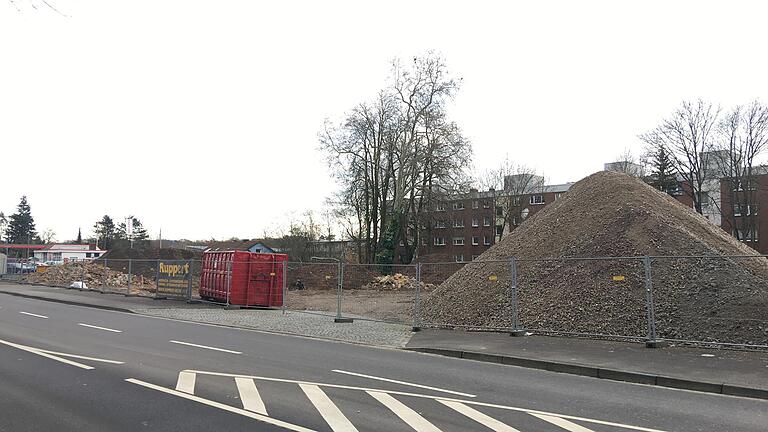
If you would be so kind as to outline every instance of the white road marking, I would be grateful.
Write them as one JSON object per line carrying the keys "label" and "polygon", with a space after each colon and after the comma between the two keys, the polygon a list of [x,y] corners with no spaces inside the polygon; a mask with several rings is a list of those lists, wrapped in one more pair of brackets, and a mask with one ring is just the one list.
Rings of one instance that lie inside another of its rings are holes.
{"label": "white road marking", "polygon": [[354,376],[366,378],[414,387],[437,391],[467,397],[475,398],[476,395],[450,390],[434,387],[402,381],[386,378],[368,375],[352,372],[340,370],[331,370],[334,372]]}
{"label": "white road marking", "polygon": [[61,357],[67,357],[86,360],[108,363],[115,364],[123,364],[123,362],[116,361],[83,356],[40,349],[11,342],[2,340],[0,338],[0,343],[28,352],[63,363],[87,370],[92,370],[94,367],[70,360]]}
{"label": "white road marking", "polygon": [[206,349],[211,350],[236,354],[240,355],[243,352],[236,351],[220,348],[202,345],[187,342],[172,340],[171,339],[170,343],[172,343],[189,346]]}
{"label": "white road marking", "polygon": [[242,404],[244,409],[258,413],[265,416],[268,415],[267,410],[256,386],[254,380],[240,377],[236,377],[235,380]]}
{"label": "white road marking", "polygon": [[176,390],[179,391],[190,394],[194,394],[195,385],[196,381],[196,374],[184,371],[179,373],[176,386]]}
{"label": "white road marking", "polygon": [[185,370],[188,372],[213,376],[230,377],[240,377],[265,381],[285,383],[315,385],[321,387],[387,393],[391,395],[397,395],[442,401],[453,401],[470,405],[501,409],[532,414],[540,414],[542,415],[614,427],[629,429],[642,432],[666,432],[662,430],[613,422],[568,415],[547,412],[517,407],[481,402],[473,400],[466,400],[407,392],[367,388],[343,385],[312,382],[250,375],[225,373],[194,370]]}
{"label": "white road marking", "polygon": [[133,378],[125,379],[125,381],[168,394],[176,396],[203,404],[247,417],[292,431],[299,432],[316,432],[316,431],[296,425],[275,419],[256,413],[199,397],[139,380]]}
{"label": "white road marking", "polygon": [[443,432],[415,411],[405,405],[387,393],[367,391],[368,395],[369,394],[389,409],[402,420],[417,432]]}
{"label": "white road marking", "polygon": [[439,400],[437,401],[472,419],[495,432],[520,432],[519,430],[505,424],[489,416],[462,403],[451,401]]}
{"label": "white road marking", "polygon": [[564,419],[554,416],[538,414],[531,413],[533,416],[557,426],[566,430],[570,432],[595,432],[591,429],[589,429]]}
{"label": "white road marking", "polygon": [[21,314],[46,319],[50,318],[47,316],[32,313],[21,311],[18,312]]}
{"label": "white road marking", "polygon": [[329,426],[335,432],[358,432],[356,428],[322,390],[317,385],[299,384],[301,388]]}
{"label": "white road marking", "polygon": [[109,328],[92,325],[82,323],[78,323],[79,326],[81,326],[100,330],[118,333],[122,333],[122,331],[120,330],[111,329]]}

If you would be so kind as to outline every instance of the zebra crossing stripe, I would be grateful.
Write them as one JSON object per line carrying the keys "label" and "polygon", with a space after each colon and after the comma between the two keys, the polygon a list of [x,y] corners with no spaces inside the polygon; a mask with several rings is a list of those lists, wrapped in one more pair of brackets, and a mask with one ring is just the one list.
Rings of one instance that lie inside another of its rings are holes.
{"label": "zebra crossing stripe", "polygon": [[593,430],[582,426],[559,417],[552,416],[534,413],[529,413],[533,416],[557,426],[566,430],[570,432],[594,432]]}
{"label": "zebra crossing stripe", "polygon": [[460,402],[445,400],[437,400],[442,404],[472,419],[495,432],[520,432],[519,430],[505,424],[495,419]]}
{"label": "zebra crossing stripe", "polygon": [[179,391],[190,394],[194,394],[195,387],[196,381],[196,374],[189,372],[183,371],[179,373],[177,380],[176,390]]}
{"label": "zebra crossing stripe", "polygon": [[256,386],[253,380],[248,378],[236,377],[235,380],[242,404],[244,409],[258,413],[267,416],[267,410]]}
{"label": "zebra crossing stripe", "polygon": [[359,432],[356,428],[322,390],[321,388],[315,385],[299,384],[301,388],[329,426],[335,432]]}
{"label": "zebra crossing stripe", "polygon": [[442,432],[442,431],[416,412],[387,393],[371,391],[366,392],[373,397],[389,409],[402,420],[417,432]]}

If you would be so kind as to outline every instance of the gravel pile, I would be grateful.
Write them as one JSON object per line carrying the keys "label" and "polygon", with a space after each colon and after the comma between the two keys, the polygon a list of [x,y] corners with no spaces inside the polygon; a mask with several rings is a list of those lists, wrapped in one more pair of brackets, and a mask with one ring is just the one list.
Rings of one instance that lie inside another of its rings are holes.
{"label": "gravel pile", "polygon": [[[392,275],[386,275],[375,277],[373,281],[364,285],[359,289],[367,290],[388,291],[415,291],[417,287],[417,282],[415,277],[410,276],[399,273],[396,273]],[[432,284],[426,284],[422,282],[421,284],[421,290],[433,290],[435,286]]]}
{"label": "gravel pile", "polygon": [[721,258],[654,259],[652,263],[652,277],[658,334],[662,338],[759,344],[768,344],[768,261],[761,258],[722,258],[726,255],[754,255],[755,251],[737,241],[691,209],[636,179],[620,173],[599,172],[573,185],[569,192],[531,217],[499,243],[454,274],[423,300],[424,322],[438,325],[505,328],[511,325],[509,301],[510,272],[508,262],[491,262],[518,258],[518,286],[521,322],[525,328],[561,332],[580,332],[642,337],[646,335],[644,269],[640,260],[596,260],[524,261],[528,259],[559,257],[619,257],[653,255],[703,255]]}

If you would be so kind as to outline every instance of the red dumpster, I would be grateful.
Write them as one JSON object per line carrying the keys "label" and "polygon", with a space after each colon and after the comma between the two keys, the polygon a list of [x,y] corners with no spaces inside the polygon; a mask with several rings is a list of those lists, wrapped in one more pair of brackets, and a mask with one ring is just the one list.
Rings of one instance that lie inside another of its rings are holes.
{"label": "red dumpster", "polygon": [[288,256],[284,254],[276,254],[254,253],[243,251],[217,251],[204,253],[202,263],[200,286],[200,298],[234,305],[247,306],[280,307],[283,303],[284,262],[288,261]]}

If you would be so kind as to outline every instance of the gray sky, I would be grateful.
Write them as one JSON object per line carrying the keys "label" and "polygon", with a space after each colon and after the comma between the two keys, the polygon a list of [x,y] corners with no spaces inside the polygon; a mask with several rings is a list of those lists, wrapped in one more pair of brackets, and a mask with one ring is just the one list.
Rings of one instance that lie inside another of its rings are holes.
{"label": "gray sky", "polygon": [[0,210],[12,214],[22,193],[28,196],[39,231],[52,227],[59,241],[74,238],[79,226],[87,236],[94,222],[106,213],[118,219],[135,212],[155,238],[160,227],[165,238],[255,237],[286,223],[291,213],[320,208],[335,188],[316,140],[325,118],[338,119],[355,104],[370,98],[385,84],[392,57],[408,58],[430,49],[443,53],[453,74],[464,79],[463,87],[449,111],[474,144],[474,170],[492,168],[504,156],[542,171],[551,183],[574,181],[599,169],[627,149],[641,151],[637,135],[653,127],[684,99],[701,97],[726,106],[768,98],[765,19],[768,14],[766,2],[645,1],[641,2],[594,1],[476,2],[417,1],[339,2],[170,1],[48,0],[68,17],[45,8],[39,0],[17,0],[21,13],[7,0],[0,0],[0,157],[4,181],[0,190]]}

